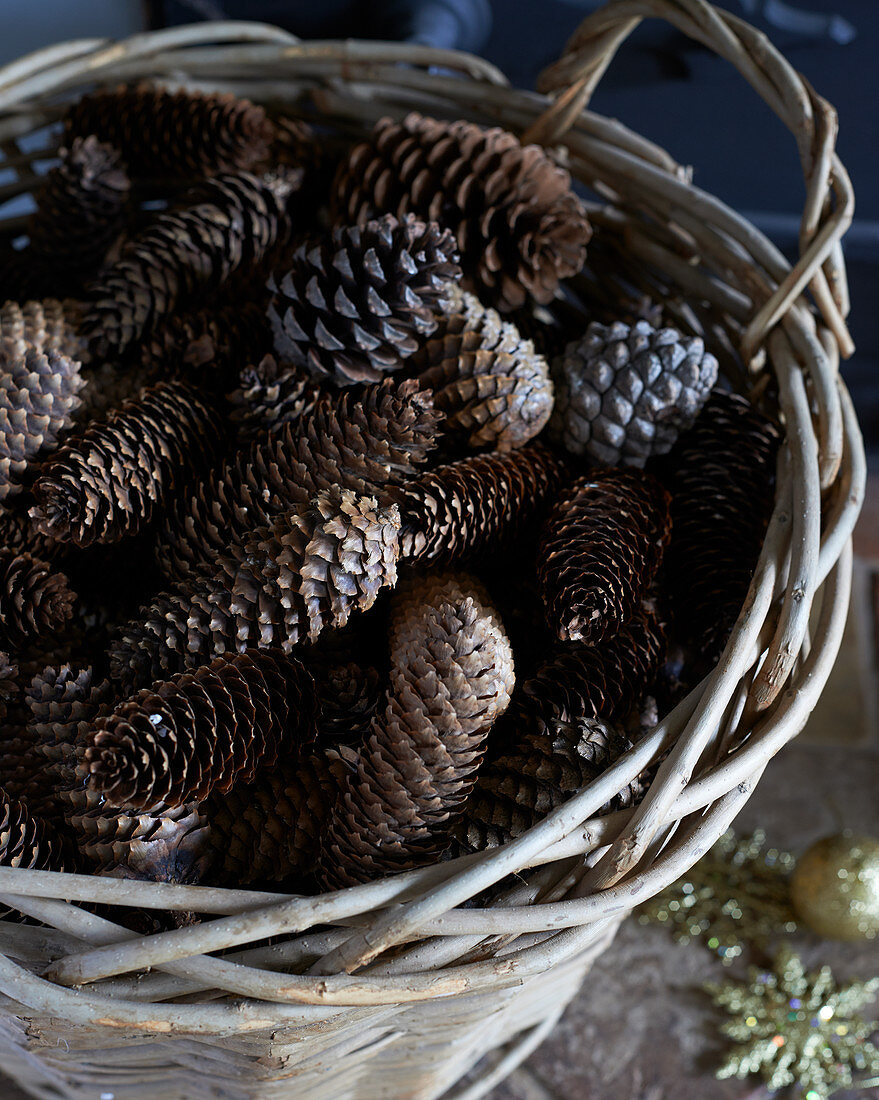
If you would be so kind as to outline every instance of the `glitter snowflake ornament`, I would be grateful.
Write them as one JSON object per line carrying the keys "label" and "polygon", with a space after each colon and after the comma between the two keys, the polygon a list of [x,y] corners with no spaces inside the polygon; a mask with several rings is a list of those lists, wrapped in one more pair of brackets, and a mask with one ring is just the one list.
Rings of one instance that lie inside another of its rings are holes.
{"label": "glitter snowflake ornament", "polygon": [[790,902],[789,877],[796,862],[791,854],[767,845],[764,831],[759,830],[738,839],[732,831],[725,833],[706,855],[684,876],[641,907],[639,918],[642,923],[660,923],[671,929],[679,942],[701,941],[727,964],[741,955],[746,947],[765,947],[776,935],[796,931],[795,915]]}
{"label": "glitter snowflake ornament", "polygon": [[838,1090],[852,1086],[856,1075],[879,1073],[879,1050],[869,1039],[879,1022],[865,1020],[859,1011],[879,992],[879,978],[838,984],[828,966],[815,973],[807,973],[800,958],[786,946],[781,948],[771,970],[750,967],[749,982],[731,981],[706,985],[715,1003],[731,1017],[721,1030],[734,1043],[717,1074],[719,1079],[760,1074],[770,1091],[796,1085],[806,1100],[825,1100]]}

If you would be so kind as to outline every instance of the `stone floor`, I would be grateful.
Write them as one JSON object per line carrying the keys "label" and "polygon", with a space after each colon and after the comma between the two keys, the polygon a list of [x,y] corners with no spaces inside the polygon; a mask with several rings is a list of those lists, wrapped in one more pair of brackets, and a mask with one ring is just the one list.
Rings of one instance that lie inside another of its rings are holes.
{"label": "stone floor", "polygon": [[[718,1082],[711,1073],[721,1050],[712,1011],[699,987],[706,981],[725,976],[725,968],[701,947],[676,945],[664,930],[627,921],[552,1035],[527,1062],[491,1094],[490,1100],[765,1100],[770,1095],[751,1080]],[[773,761],[736,823],[742,832],[761,825],[776,844],[800,852],[813,840],[846,827],[879,837],[879,734],[876,727],[879,695],[874,648],[879,570],[879,481],[858,531],[855,596],[848,634],[830,685],[804,733]],[[800,936],[796,946],[814,967],[828,962],[841,977],[879,974],[879,944],[848,946]],[[837,1095],[836,1100],[879,1100],[879,1087]],[[27,1100],[26,1096],[0,1075],[0,1100]]]}

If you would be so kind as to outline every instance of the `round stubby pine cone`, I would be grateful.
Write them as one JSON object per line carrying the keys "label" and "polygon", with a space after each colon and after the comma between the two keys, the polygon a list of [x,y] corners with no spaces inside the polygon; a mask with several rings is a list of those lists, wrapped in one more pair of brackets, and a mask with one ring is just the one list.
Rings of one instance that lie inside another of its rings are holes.
{"label": "round stubby pine cone", "polygon": [[8,551],[0,551],[0,647],[14,648],[31,639],[52,636],[62,629],[71,616],[76,595],[69,589],[66,575],[54,571],[51,565],[25,554],[17,555]]}
{"label": "round stubby pine cone", "polygon": [[516,136],[499,128],[487,129],[465,121],[446,122],[411,113],[399,123],[389,118],[378,121],[369,140],[355,147],[339,168],[334,186],[333,205],[339,219],[362,224],[377,213],[413,214],[445,224],[456,234],[466,275],[478,292],[503,313],[521,307],[529,296],[542,304],[552,300],[561,280],[576,274],[583,265],[591,229],[584,207],[571,188],[570,174],[552,161],[543,148],[535,145],[522,146]]}
{"label": "round stubby pine cone", "polygon": [[635,613],[656,575],[670,532],[670,495],[652,475],[639,471],[612,468],[579,478],[564,490],[547,518],[538,548],[537,572],[547,623],[562,641],[601,642],[615,632]]}
{"label": "round stubby pine cone", "polygon": [[87,741],[78,771],[92,790],[102,795],[109,806],[146,811],[161,806],[172,808],[203,800],[212,792],[227,792],[235,782],[250,782],[260,767],[272,767],[285,751],[315,738],[317,701],[313,681],[299,661],[276,650],[256,650],[219,659],[199,669],[145,689],[116,706],[110,715],[96,719]]}
{"label": "round stubby pine cone", "polygon": [[672,327],[656,329],[645,320],[630,326],[619,321],[609,326],[591,322],[583,339],[571,343],[552,365],[557,397],[550,427],[553,436],[573,454],[586,455],[601,465],[630,465],[642,467],[650,456],[668,453],[679,434],[693,424],[717,379],[718,363],[698,336],[686,337]]}
{"label": "round stubby pine cone", "polygon": [[294,252],[290,269],[275,274],[268,285],[272,293],[268,314],[275,337],[275,350],[280,358],[321,379],[327,379],[340,386],[379,381],[388,372],[399,370],[403,360],[417,350],[420,337],[431,334],[437,326],[436,312],[447,284],[460,276],[454,237],[432,222],[427,223],[412,217],[396,218],[388,215],[355,227],[335,228],[329,241],[304,243]]}

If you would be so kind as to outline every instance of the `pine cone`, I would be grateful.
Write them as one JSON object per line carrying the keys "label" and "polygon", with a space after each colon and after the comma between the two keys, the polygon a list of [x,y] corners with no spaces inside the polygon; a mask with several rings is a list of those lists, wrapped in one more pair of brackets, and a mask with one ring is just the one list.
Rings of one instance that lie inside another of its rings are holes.
{"label": "pine cone", "polygon": [[261,769],[252,783],[237,785],[222,797],[212,796],[203,807],[208,826],[204,843],[214,854],[211,880],[238,887],[257,882],[276,882],[312,872],[324,829],[338,786],[330,761],[325,753],[302,750],[279,761],[277,767]]}
{"label": "pine cone", "polygon": [[255,366],[247,366],[240,374],[240,387],[229,395],[233,408],[232,416],[244,436],[257,436],[265,431],[277,432],[287,424],[296,425],[306,415],[312,412],[322,392],[320,386],[297,368],[281,367],[272,355],[267,355]]}
{"label": "pine cone", "polygon": [[146,689],[117,705],[110,715],[97,719],[87,740],[79,773],[90,789],[103,796],[108,806],[147,811],[161,805],[170,809],[205,799],[211,792],[224,793],[236,782],[250,783],[259,768],[273,766],[290,748],[315,738],[317,701],[313,680],[298,661],[275,650],[255,651],[217,658],[207,666]]}
{"label": "pine cone", "polygon": [[325,746],[349,745],[359,742],[366,734],[378,710],[382,694],[379,674],[375,668],[353,663],[323,665],[319,662],[309,662],[309,669],[313,673],[320,703],[319,739]]}
{"label": "pine cone", "polygon": [[18,670],[7,652],[0,651],[0,724],[5,723],[8,712],[8,704],[18,694]]}
{"label": "pine cone", "polygon": [[396,564],[399,557],[399,513],[395,506],[379,507],[376,500],[346,491],[319,494],[312,508],[281,514],[270,527],[257,529],[234,554],[198,569],[174,592],[160,596],[143,612],[143,620],[127,624],[111,648],[110,656],[113,678],[134,690],[164,675],[201,664],[217,653],[278,646],[288,652],[307,637],[315,639],[324,628],[344,625],[352,611],[371,608],[382,589],[396,584]]}
{"label": "pine cone", "polygon": [[221,300],[195,311],[172,315],[164,319],[140,348],[142,369],[148,372],[159,367],[177,377],[203,379],[214,388],[223,389],[232,384],[244,365],[270,350],[273,343],[263,304],[253,301],[237,302]]}
{"label": "pine cone", "polygon": [[26,512],[0,509],[0,545],[7,551],[16,555],[24,554],[46,561],[54,561],[60,554],[60,546],[51,539],[37,531]]}
{"label": "pine cone", "polygon": [[60,435],[72,425],[73,417],[81,402],[77,395],[83,384],[79,363],[51,350],[44,353],[30,346],[23,355],[0,356],[0,503],[21,491],[19,481],[30,463],[38,454],[48,452],[56,446]]}
{"label": "pine cone", "polygon": [[189,500],[182,500],[167,518],[163,543],[159,549],[159,560],[169,577],[182,577],[197,563],[210,561],[251,535],[253,528],[270,524],[276,515],[288,509],[304,507],[320,492],[346,488],[364,496],[374,494],[415,474],[416,469],[435,446],[436,419],[429,396],[410,381],[398,386],[390,379],[355,396],[351,393],[325,394],[306,417],[267,438],[258,441],[197,487]]}
{"label": "pine cone", "polygon": [[403,521],[401,543],[403,555],[414,560],[445,562],[476,558],[514,541],[522,533],[540,521],[549,501],[570,477],[565,462],[539,443],[505,454],[490,454],[471,457],[432,470],[393,492],[393,499],[399,504]]}
{"label": "pine cone", "polygon": [[583,718],[613,721],[626,715],[643,697],[663,658],[665,643],[664,630],[655,613],[645,608],[640,611],[617,633],[598,645],[568,643],[555,647],[535,674],[517,689],[510,708],[497,732],[497,744],[518,745],[531,735],[552,739],[557,722],[573,723]]}
{"label": "pine cone", "polygon": [[418,349],[418,337],[434,332],[439,301],[448,282],[460,277],[453,237],[434,224],[407,217],[400,222],[388,215],[357,228],[335,228],[330,242],[302,244],[293,254],[293,265],[286,273],[273,276],[268,285],[272,293],[268,314],[274,333],[275,349],[281,358],[319,378],[328,378],[340,386],[379,381],[387,372],[401,369],[401,361]]}
{"label": "pine cone", "polygon": [[635,612],[657,573],[670,532],[669,495],[652,475],[629,470],[610,469],[577,479],[559,498],[547,520],[538,549],[537,568],[547,623],[562,641],[602,642],[619,629]]}
{"label": "pine cone", "polygon": [[666,558],[676,624],[699,656],[701,665],[711,667],[718,658],[741,611],[760,552],[774,502],[775,464],[779,441],[779,430],[744,398],[734,394],[714,392],[693,428],[681,438],[668,460],[672,470],[668,483],[672,493],[672,538]]}
{"label": "pine cone", "polygon": [[136,400],[128,401],[104,423],[92,424],[79,438],[57,451],[33,485],[35,505],[29,512],[37,530],[53,539],[72,542],[81,547],[97,542],[110,543],[145,531],[166,506],[172,490],[179,489],[218,455],[223,428],[216,410],[191,387],[179,382],[159,383]]}
{"label": "pine cone", "polygon": [[98,682],[91,666],[76,669],[68,663],[57,666],[48,666],[34,676],[24,696],[29,712],[27,732],[33,743],[34,757],[45,793],[38,804],[38,812],[53,823],[61,825],[67,813],[69,800],[65,795],[76,783],[77,736],[97,714],[99,709],[110,697],[109,680]]}
{"label": "pine cone", "polygon": [[75,870],[65,853],[63,843],[50,824],[34,816],[23,801],[14,799],[0,786],[0,866],[17,867],[36,870],[69,871]]}
{"label": "pine cone", "polygon": [[194,205],[158,214],[150,226],[127,242],[118,261],[106,270],[91,289],[92,305],[80,328],[96,357],[106,357],[149,335],[165,317],[190,298],[222,286],[237,270],[255,268],[286,238],[290,227],[282,204],[290,185],[283,179],[268,182],[244,172],[222,174],[202,184],[192,198]]}
{"label": "pine cone", "polygon": [[48,173],[37,196],[37,209],[28,226],[30,245],[22,257],[47,275],[46,281],[67,292],[100,267],[109,249],[122,230],[129,193],[130,184],[118,153],[113,147],[102,143],[94,136],[74,139],[69,149],[60,149],[61,163]]}
{"label": "pine cone", "polygon": [[[565,802],[575,793],[596,779],[634,744],[625,731],[598,719],[581,717],[572,722],[553,722],[547,734],[528,734],[480,771],[475,787],[454,830],[455,839],[463,851],[477,851],[496,846],[520,835]],[[634,805],[646,791],[646,782],[640,775],[626,785],[596,812],[598,816]]]}
{"label": "pine cone", "polygon": [[391,631],[391,682],[385,714],[375,720],[359,754],[349,754],[349,768],[326,828],[320,863],[322,881],[334,886],[347,885],[416,866],[433,859],[447,842],[449,823],[461,808],[474,781],[490,728],[507,706],[514,683],[512,651],[500,620],[476,583],[468,577],[427,577],[407,586],[394,607]]}
{"label": "pine cone", "polygon": [[213,176],[220,172],[250,169],[265,159],[272,130],[263,108],[228,94],[181,91],[174,93],[142,83],[132,88],[123,86],[86,95],[70,107],[65,118],[65,142],[92,134],[120,150],[133,175],[150,178],[163,175],[186,180],[199,176]]}
{"label": "pine cone", "polygon": [[673,328],[654,329],[647,321],[640,321],[631,327],[620,322],[605,326],[593,321],[582,340],[568,345],[563,355],[552,364],[557,396],[551,427],[552,434],[573,454],[586,454],[599,464],[643,466],[649,456],[668,453],[679,433],[692,426],[717,379],[718,363],[699,337],[686,337]]}
{"label": "pine cone", "polygon": [[71,616],[76,596],[68,587],[67,579],[62,573],[53,573],[51,565],[27,555],[16,555],[8,551],[0,551],[0,644],[5,648],[15,648],[30,639],[49,636],[60,630]]}
{"label": "pine cone", "polygon": [[553,391],[546,362],[534,352],[532,342],[523,340],[514,326],[503,322],[495,310],[485,309],[476,317],[472,307],[465,312],[455,313],[444,318],[437,333],[412,357],[410,365],[421,386],[433,392],[435,407],[445,415],[444,432],[473,449],[488,447],[503,451],[522,446],[541,431],[550,417],[553,403]]}
{"label": "pine cone", "polygon": [[400,217],[409,212],[445,224],[456,233],[465,272],[500,311],[519,308],[529,295],[542,304],[552,299],[561,280],[575,274],[583,265],[591,230],[583,205],[571,189],[570,176],[537,145],[522,146],[514,135],[499,129],[484,129],[472,123],[439,121],[412,113],[399,123],[385,117],[376,124],[371,139],[354,148],[336,176],[333,203],[340,219],[361,224],[377,213],[390,213]]}
{"label": "pine cone", "polygon": [[6,301],[0,308],[0,357],[3,361],[24,358],[29,347],[44,353],[54,352],[75,360],[81,359],[81,342],[75,331],[70,303],[63,304],[55,299],[46,299],[42,301],[28,301],[21,305],[13,301]]}

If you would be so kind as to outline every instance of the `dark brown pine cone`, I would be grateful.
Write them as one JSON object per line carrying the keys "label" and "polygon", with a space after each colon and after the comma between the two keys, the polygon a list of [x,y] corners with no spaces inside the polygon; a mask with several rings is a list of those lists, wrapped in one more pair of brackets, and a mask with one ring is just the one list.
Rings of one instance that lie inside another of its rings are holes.
{"label": "dark brown pine cone", "polygon": [[504,322],[495,310],[483,308],[472,295],[460,291],[444,298],[444,313],[460,302],[460,309],[444,316],[434,336],[415,354],[407,365],[422,387],[433,391],[435,407],[445,415],[444,434],[472,449],[487,448],[503,451],[522,446],[541,431],[549,419],[553,405],[553,389],[546,361],[535,352],[532,342],[522,339],[516,327]]}
{"label": "dark brown pine cone", "polygon": [[564,490],[547,518],[538,548],[537,571],[548,626],[563,641],[601,642],[620,628],[631,617],[647,593],[659,567],[670,533],[669,494],[653,476],[636,470],[607,469],[580,478]]}
{"label": "dark brown pine cone", "polygon": [[549,502],[571,475],[565,461],[538,442],[506,454],[491,454],[469,457],[427,472],[393,492],[393,499],[399,504],[403,521],[402,548],[404,557],[427,562],[446,562],[477,558],[515,540],[518,535],[540,522]]}
{"label": "dark brown pine cone", "polygon": [[105,422],[93,424],[79,437],[59,450],[39,475],[32,489],[36,504],[29,513],[37,530],[52,538],[85,547],[95,542],[111,543],[146,530],[168,503],[171,490],[179,490],[217,456],[224,431],[218,413],[194,388],[180,382],[158,383],[137,399],[127,402]]}
{"label": "dark brown pine cone", "polygon": [[259,771],[253,782],[235,786],[223,796],[212,795],[202,808],[208,825],[204,835],[205,847],[214,854],[210,880],[234,887],[246,886],[254,882],[279,882],[294,876],[308,875],[313,871],[324,828],[338,788],[338,781],[333,772],[341,766],[332,763],[325,752],[304,749],[280,760],[277,766]]}
{"label": "dark brown pine cone", "polygon": [[0,866],[53,871],[72,871],[76,869],[72,864],[61,839],[49,823],[33,815],[25,803],[10,796],[4,788],[0,787]]}
{"label": "dark brown pine cone", "polygon": [[33,677],[25,693],[25,700],[29,713],[27,732],[32,741],[34,754],[44,794],[37,804],[38,813],[57,824],[62,824],[69,810],[69,798],[65,795],[76,783],[75,775],[78,733],[86,731],[87,724],[110,698],[110,686],[107,680],[98,682],[91,667],[75,668],[69,664],[47,666]]}
{"label": "dark brown pine cone", "polygon": [[81,403],[78,394],[83,385],[79,363],[53,350],[42,352],[29,346],[23,355],[0,353],[0,503],[21,491],[20,479],[31,462],[40,454],[45,454],[56,446],[62,433],[72,425],[74,415]]}
{"label": "dark brown pine cone", "polygon": [[37,531],[25,510],[0,510],[0,547],[17,555],[24,554],[46,561],[54,561],[60,555],[62,548],[58,543]]}
{"label": "dark brown pine cone", "polygon": [[49,564],[25,554],[20,555],[0,550],[0,647],[14,648],[31,639],[50,636],[61,630],[72,614],[75,596],[68,586],[67,579],[63,574],[55,572]]}
{"label": "dark brown pine cone", "polygon": [[672,494],[672,539],[666,557],[667,575],[671,587],[676,627],[699,655],[701,665],[712,666],[720,654],[741,611],[760,552],[774,502],[776,456],[780,440],[778,428],[741,396],[716,391],[706,404],[694,427],[681,438],[669,456],[670,475],[667,482]]}
{"label": "dark brown pine cone", "polygon": [[322,744],[330,747],[343,744],[350,745],[358,742],[364,737],[377,713],[382,696],[381,679],[375,668],[354,663],[336,664],[314,661],[309,663],[309,669],[314,676],[320,704],[320,716],[318,736]]}
{"label": "dark brown pine cone", "polygon": [[[476,851],[496,846],[518,836],[565,802],[575,793],[597,778],[634,744],[623,729],[598,719],[582,717],[572,722],[554,721],[545,734],[527,734],[481,770],[461,818],[454,827],[455,839],[463,851]],[[646,791],[646,781],[640,776],[626,785],[596,812],[596,816],[633,806]]]}
{"label": "dark brown pine cone", "polygon": [[0,356],[10,359],[23,358],[30,347],[39,352],[54,352],[74,360],[81,360],[81,342],[75,331],[75,320],[70,303],[63,303],[52,298],[39,301],[28,301],[21,305],[13,301],[7,301],[0,306]]}
{"label": "dark brown pine cone", "polygon": [[0,650],[0,723],[6,722],[10,701],[14,699],[18,692],[18,669],[7,652]]}
{"label": "dark brown pine cone", "polygon": [[497,308],[505,312],[522,306],[528,296],[544,304],[552,299],[561,280],[577,273],[583,265],[591,229],[583,205],[572,190],[569,173],[556,165],[539,145],[522,146],[514,135],[498,128],[486,129],[465,121],[440,121],[411,113],[400,123],[386,117],[377,123],[370,139],[354,148],[336,176],[333,203],[339,220],[362,224],[378,212],[401,216],[410,212],[450,227],[457,236],[466,275]]}
{"label": "dark brown pine cone", "polygon": [[600,644],[566,643],[553,649],[537,672],[517,688],[510,708],[497,732],[496,744],[515,745],[530,736],[553,737],[557,722],[575,722],[584,718],[614,721],[624,716],[642,699],[664,656],[666,632],[655,613],[644,607],[618,632]]}
{"label": "dark brown pine cone", "polygon": [[306,506],[319,492],[348,489],[365,496],[410,478],[434,447],[437,421],[429,395],[419,390],[415,381],[398,384],[388,380],[359,393],[327,393],[317,402],[311,413],[270,436],[256,442],[195,488],[189,500],[181,500],[167,517],[163,541],[158,550],[159,561],[169,577],[183,577],[195,563],[210,561],[250,535],[254,528],[270,524],[276,515],[288,509]]}
{"label": "dark brown pine cone", "polygon": [[164,318],[193,296],[204,295],[226,283],[234,272],[255,267],[289,234],[289,223],[283,205],[290,185],[283,177],[270,181],[243,172],[222,174],[200,184],[188,207],[160,213],[149,226],[126,243],[118,260],[103,273],[89,291],[93,302],[80,327],[96,357],[106,357],[149,335]]}
{"label": "dark brown pine cone", "polygon": [[269,354],[264,356],[256,366],[247,366],[239,375],[240,386],[229,395],[233,408],[232,416],[243,436],[255,436],[265,431],[276,432],[288,424],[295,424],[313,410],[322,392],[320,385],[298,368],[279,365],[274,356]]}
{"label": "dark brown pine cone", "polygon": [[142,369],[148,373],[157,367],[175,377],[202,380],[214,389],[224,389],[233,383],[244,366],[272,348],[272,337],[263,305],[254,301],[237,302],[221,300],[197,310],[172,315],[164,319],[140,347]]}
{"label": "dark brown pine cone", "polygon": [[407,217],[400,221],[389,215],[358,227],[335,228],[330,242],[307,242],[294,251],[291,269],[275,274],[269,284],[272,295],[268,314],[274,333],[276,351],[281,359],[340,386],[379,381],[387,372],[396,370],[419,347],[419,339],[436,329],[438,304],[448,283],[460,277],[454,237],[434,224]]}
{"label": "dark brown pine cone", "polygon": [[344,626],[352,611],[370,609],[381,591],[396,584],[400,521],[398,509],[345,490],[319,494],[312,507],[279,515],[270,527],[256,529],[235,554],[198,568],[172,593],[161,595],[142,612],[142,618],[126,625],[111,647],[110,659],[113,678],[132,690],[187,667],[198,666],[219,653],[277,646],[287,652],[307,638],[315,639],[324,628]]}
{"label": "dark brown pine cone", "polygon": [[30,243],[21,260],[44,272],[46,283],[58,291],[67,293],[97,271],[124,224],[130,184],[118,151],[93,136],[75,138],[69,148],[60,149],[61,163],[48,173],[37,196],[37,210],[29,221],[28,232]]}
{"label": "dark brown pine cone", "polygon": [[256,650],[218,658],[208,665],[157,684],[118,704],[110,714],[95,720],[87,740],[78,772],[91,790],[102,795],[110,807],[150,811],[160,805],[170,809],[205,799],[211,792],[224,793],[236,782],[249,783],[260,768],[272,766],[291,749],[316,738],[317,698],[312,678],[299,661],[276,650]]}
{"label": "dark brown pine cone", "polygon": [[134,87],[123,86],[86,95],[70,107],[64,120],[66,141],[93,134],[119,149],[132,174],[146,178],[168,177],[188,180],[198,176],[212,176],[220,172],[251,169],[265,159],[272,130],[262,107],[227,94],[180,91],[174,93],[142,83]]}
{"label": "dark brown pine cone", "polygon": [[508,704],[514,681],[512,650],[499,618],[476,582],[466,576],[443,575],[412,578],[396,598],[391,627],[391,680],[385,713],[375,719],[360,751],[344,750],[349,767],[325,831],[319,865],[323,882],[332,886],[349,885],[431,862],[446,844],[449,822],[458,814],[473,784],[489,731]]}

